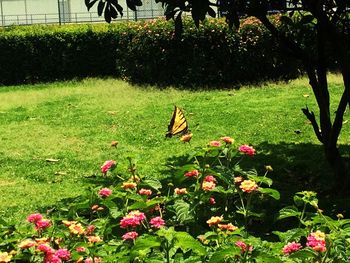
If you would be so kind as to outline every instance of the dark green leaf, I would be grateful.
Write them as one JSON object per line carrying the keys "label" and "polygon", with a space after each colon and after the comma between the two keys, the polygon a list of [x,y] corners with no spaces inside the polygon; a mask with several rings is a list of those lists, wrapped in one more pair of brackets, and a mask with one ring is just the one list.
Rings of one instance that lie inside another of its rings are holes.
{"label": "dark green leaf", "polygon": [[286,25],[294,25],[294,24],[291,18],[287,16],[281,16],[280,19],[281,22]]}
{"label": "dark green leaf", "polygon": [[296,207],[284,207],[286,208],[282,208],[279,212],[279,215],[277,219],[278,220],[279,220],[290,217],[297,217],[299,218],[301,214],[302,213],[298,211]]}
{"label": "dark green leaf", "polygon": [[301,237],[306,235],[307,234],[307,230],[299,228],[295,228],[297,229],[291,229],[285,232],[275,231],[273,231],[273,234],[277,235],[281,241],[285,243],[299,240],[300,238]]}
{"label": "dark green leaf", "polygon": [[195,239],[189,234],[185,232],[176,232],[175,235],[176,242],[175,240],[175,246],[180,248],[184,251],[186,252],[190,250],[191,250],[195,253],[203,256],[206,255],[206,251],[204,247],[200,244],[200,242]]}
{"label": "dark green leaf", "polygon": [[178,221],[181,223],[186,223],[184,222],[192,221],[194,218],[192,214],[190,212],[190,204],[187,203],[183,200],[177,200],[174,205],[174,207]]}
{"label": "dark green leaf", "polygon": [[275,200],[279,200],[280,198],[280,194],[277,190],[269,188],[263,188],[259,187],[259,192],[265,194],[266,194],[275,199]]}
{"label": "dark green leaf", "polygon": [[139,256],[143,256],[147,254],[152,248],[155,248],[160,247],[161,241],[160,243],[159,237],[152,236],[146,235],[144,235],[136,239],[135,244],[132,248],[130,253],[132,258],[138,257]]}
{"label": "dark green leaf", "polygon": [[314,16],[312,15],[305,15],[304,17],[303,15],[300,21],[300,24],[306,24],[310,23],[314,20]]}
{"label": "dark green leaf", "polygon": [[126,0],[126,1],[128,8],[129,8],[134,11],[137,11],[136,6],[137,5],[135,5],[133,0]]}
{"label": "dark green leaf", "polygon": [[236,256],[239,256],[241,252],[240,251],[238,247],[234,246],[231,246],[233,247],[223,249],[216,252],[212,255],[208,262],[209,263],[219,263],[230,262],[226,259],[232,259]]}
{"label": "dark green leaf", "polygon": [[209,5],[208,9],[208,13],[211,17],[215,18],[216,17],[216,13],[213,8],[212,9]]}

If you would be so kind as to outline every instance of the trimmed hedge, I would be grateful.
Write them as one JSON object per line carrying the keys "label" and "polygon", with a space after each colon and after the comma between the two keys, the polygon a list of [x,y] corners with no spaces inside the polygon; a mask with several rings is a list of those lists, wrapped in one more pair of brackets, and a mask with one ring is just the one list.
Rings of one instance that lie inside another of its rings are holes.
{"label": "trimmed hedge", "polygon": [[140,84],[202,86],[221,86],[239,83],[256,82],[267,80],[289,79],[297,76],[300,71],[299,66],[295,60],[279,55],[278,48],[268,31],[252,18],[248,18],[243,21],[241,29],[237,32],[228,29],[223,19],[207,19],[198,30],[190,20],[185,20],[184,33],[180,39],[175,37],[173,23],[162,19],[149,21],[91,25],[45,26],[12,27],[0,31],[0,82],[5,85],[30,82],[58,80],[90,76],[111,76],[122,77],[132,82]]}

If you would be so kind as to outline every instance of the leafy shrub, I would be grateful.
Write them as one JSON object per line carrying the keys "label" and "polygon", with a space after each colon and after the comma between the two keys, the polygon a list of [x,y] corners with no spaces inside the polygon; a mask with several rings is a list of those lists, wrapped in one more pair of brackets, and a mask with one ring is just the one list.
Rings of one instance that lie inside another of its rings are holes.
{"label": "leafy shrub", "polygon": [[300,71],[298,64],[289,58],[285,58],[276,51],[278,47],[268,32],[255,20],[247,18],[238,32],[229,30],[223,19],[209,19],[197,29],[189,19],[185,21],[184,33],[181,38],[175,37],[173,23],[162,19],[139,22],[118,23],[110,25],[31,26],[27,27],[11,27],[0,31],[0,46],[2,53],[0,60],[0,75],[1,83],[5,84],[66,79],[77,77],[96,76],[120,76],[134,82],[144,84],[200,86],[219,86],[230,85],[245,82],[257,82],[272,79],[282,79],[287,80],[296,76]]}
{"label": "leafy shrub", "polygon": [[[0,262],[92,262],[254,262],[346,262],[350,260],[348,240],[350,236],[350,221],[339,215],[334,219],[324,215],[318,204],[316,193],[306,191],[297,193],[294,198],[295,206],[283,207],[276,216],[276,220],[296,219],[297,224],[287,231],[258,232],[253,226],[264,221],[272,211],[263,211],[263,202],[279,201],[279,193],[270,187],[273,181],[267,176],[272,171],[272,167],[266,165],[264,174],[259,176],[255,170],[243,171],[239,165],[246,158],[252,158],[257,153],[253,147],[242,144],[238,149],[231,137],[225,137],[220,141],[213,141],[203,148],[195,149],[188,157],[188,162],[174,169],[172,174],[160,181],[149,176],[141,177],[138,173],[135,165],[129,157],[129,174],[118,172],[118,163],[112,160],[106,161],[101,168],[102,176],[105,180],[105,185],[92,189],[88,195],[80,196],[47,210],[45,215],[34,213],[28,216],[26,224],[10,225],[0,218],[0,229]],[[274,235],[274,240],[265,238]]]}

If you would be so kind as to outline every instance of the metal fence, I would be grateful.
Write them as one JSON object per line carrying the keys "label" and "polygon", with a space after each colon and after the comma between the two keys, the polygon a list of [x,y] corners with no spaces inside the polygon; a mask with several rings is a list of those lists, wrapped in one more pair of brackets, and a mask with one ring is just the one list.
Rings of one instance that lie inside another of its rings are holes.
{"label": "metal fence", "polygon": [[[87,11],[83,0],[47,0],[43,1],[33,0],[0,0],[0,26],[22,25],[39,24],[58,24],[75,23],[98,22],[104,22],[104,16],[99,17],[97,13],[93,10]],[[145,5],[138,8],[136,12],[124,7],[124,12],[123,16],[119,16],[116,20],[126,20],[149,19],[162,16],[164,12],[160,5],[154,4],[154,0],[145,1]],[[48,11],[46,12],[40,12],[42,11]]]}

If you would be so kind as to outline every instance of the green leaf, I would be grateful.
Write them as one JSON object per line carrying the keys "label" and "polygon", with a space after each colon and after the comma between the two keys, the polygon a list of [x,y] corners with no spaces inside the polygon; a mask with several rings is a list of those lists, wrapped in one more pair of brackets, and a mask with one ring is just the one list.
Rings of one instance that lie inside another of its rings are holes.
{"label": "green leaf", "polygon": [[180,223],[184,223],[186,222],[193,221],[194,219],[193,215],[190,212],[190,204],[185,202],[184,200],[175,200],[177,201],[173,204],[176,214],[177,218]]}
{"label": "green leaf", "polygon": [[143,186],[145,185],[150,187],[158,191],[161,187],[162,189],[162,185],[159,180],[155,179],[151,179],[149,178],[144,180],[143,180],[141,184]]}
{"label": "green leaf", "polygon": [[275,200],[279,200],[280,198],[280,194],[277,190],[269,188],[260,188],[259,186],[259,192],[265,194],[266,194],[275,199]]}
{"label": "green leaf", "polygon": [[132,258],[139,257],[143,258],[144,257],[150,252],[152,248],[159,248],[161,244],[159,237],[152,236],[146,235],[144,235],[136,239],[135,244],[132,248],[130,254]]}
{"label": "green leaf", "polygon": [[294,229],[291,229],[285,232],[275,231],[273,231],[273,234],[277,235],[279,237],[280,241],[285,243],[299,240],[300,238],[301,237],[307,235],[307,230],[305,229],[298,228]]}
{"label": "green leaf", "polygon": [[262,176],[248,175],[248,178],[255,181],[255,182],[260,183],[267,184],[265,185],[271,186],[273,182],[272,179],[271,179],[267,177]]}
{"label": "green leaf", "polygon": [[210,259],[209,259],[208,263],[215,263],[228,262],[227,259],[232,259],[236,256],[239,256],[240,254],[241,253],[239,248],[235,246],[231,246],[233,247],[226,248],[218,251],[214,253]]}
{"label": "green leaf", "polygon": [[289,258],[294,259],[299,259],[303,261],[301,262],[312,262],[306,259],[313,258],[314,258],[318,256],[318,253],[314,251],[311,249],[306,248],[298,251],[294,252],[289,255]]}
{"label": "green leaf", "polygon": [[279,216],[278,216],[277,220],[279,220],[290,217],[297,217],[299,218],[301,214],[302,213],[298,211],[296,207],[289,206],[289,207],[282,208],[279,212]]}
{"label": "green leaf", "polygon": [[122,211],[121,211],[116,207],[109,209],[110,214],[112,218],[116,219],[122,216],[123,215]]}
{"label": "green leaf", "polygon": [[202,256],[206,255],[206,251],[204,247],[200,244],[200,242],[195,239],[189,234],[185,232],[176,232],[175,235],[175,240],[176,238],[175,245],[176,247],[180,248],[185,252],[191,250],[195,253]]}
{"label": "green leaf", "polygon": [[281,15],[280,20],[283,24],[290,25],[294,25],[294,24],[291,18],[287,16],[282,16]]}
{"label": "green leaf", "polygon": [[257,257],[255,262],[258,263],[279,263],[284,262],[281,259],[274,255],[264,252],[260,252]]}

